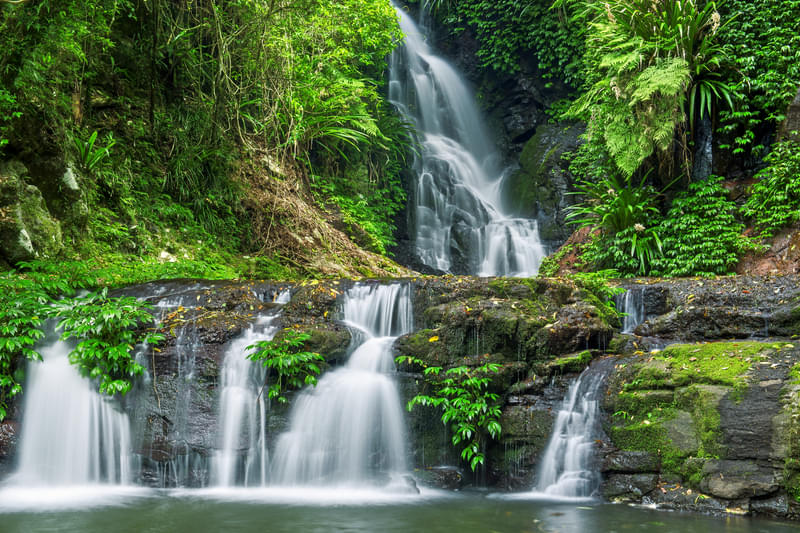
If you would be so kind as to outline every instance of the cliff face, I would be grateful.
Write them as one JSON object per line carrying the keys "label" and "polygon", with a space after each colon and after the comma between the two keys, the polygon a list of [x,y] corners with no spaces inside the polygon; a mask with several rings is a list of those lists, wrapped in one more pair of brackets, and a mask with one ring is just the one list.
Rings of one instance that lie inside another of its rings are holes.
{"label": "cliff face", "polygon": [[[622,325],[589,285],[558,279],[509,280],[446,277],[401,280],[413,286],[414,331],[395,341],[394,354],[414,357],[429,365],[474,367],[489,361],[501,365],[489,388],[501,398],[501,439],[488,442],[486,466],[474,475],[462,464],[436,409],[416,409],[406,415],[408,460],[418,483],[451,488],[484,483],[495,489],[530,490],[560,404],[570,383],[595,358],[612,359],[602,406],[604,435],[599,436],[594,447],[603,476],[602,495],[611,500],[655,502],[671,508],[797,516],[800,467],[798,408],[800,401],[800,347],[789,337],[800,330],[800,285],[795,277],[630,283],[629,288],[642,291],[642,322],[628,336],[617,333]],[[324,354],[327,368],[334,368],[347,359],[352,333],[340,321],[340,295],[356,282],[347,279],[303,284],[184,281],[151,283],[122,291],[147,298],[157,307],[166,340],[147,356],[148,374],[122,402],[132,421],[138,483],[155,486],[200,486],[209,483],[210,460],[217,446],[221,372],[226,349],[257,317],[276,312],[275,296],[288,289],[293,296],[278,314],[281,325],[311,334],[304,348]],[[397,376],[404,402],[424,389],[424,377],[413,364],[400,365]],[[16,434],[24,418],[0,425],[0,468],[10,471]],[[267,421],[269,446],[288,425],[288,407],[273,404]]]}

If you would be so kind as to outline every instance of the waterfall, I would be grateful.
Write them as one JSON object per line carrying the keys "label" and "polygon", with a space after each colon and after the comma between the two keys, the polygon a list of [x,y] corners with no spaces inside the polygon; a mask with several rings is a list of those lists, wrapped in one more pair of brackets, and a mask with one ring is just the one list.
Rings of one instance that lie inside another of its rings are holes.
{"label": "waterfall", "polygon": [[415,129],[421,148],[413,163],[414,183],[412,189],[413,208],[411,226],[417,255],[424,264],[439,270],[482,275],[531,276],[536,274],[544,254],[535,220],[509,216],[503,204],[503,182],[509,171],[501,167],[501,158],[484,123],[473,96],[459,73],[443,59],[433,53],[419,29],[403,10],[396,7],[405,41],[391,56],[389,71],[389,99]]}
{"label": "waterfall", "polygon": [[643,296],[644,292],[643,288],[632,288],[617,297],[616,302],[619,311],[625,314],[623,320],[622,333],[632,333],[635,328],[645,320],[644,300]]}
{"label": "waterfall", "polygon": [[[267,482],[269,461],[266,430],[269,404],[266,394],[263,390],[265,375],[265,370],[259,363],[249,360],[247,347],[260,340],[271,340],[279,329],[275,323],[278,314],[273,309],[272,314],[261,317],[241,335],[231,342],[225,353],[222,371],[222,388],[219,413],[219,446],[211,465],[211,484],[220,487],[228,487],[237,485],[252,486],[265,486]],[[282,304],[289,303],[290,291],[281,291],[275,297],[275,303]]]}
{"label": "waterfall", "polygon": [[344,295],[343,310],[344,320],[354,332],[354,338],[362,341],[352,353],[345,366],[325,374],[314,388],[308,389],[297,398],[290,417],[290,429],[279,438],[272,462],[273,481],[280,485],[346,485],[351,486],[386,485],[406,472],[403,417],[403,411],[397,388],[391,375],[395,371],[391,348],[396,337],[411,330],[413,321],[409,284],[363,285],[352,288]]}
{"label": "waterfall", "polygon": [[606,373],[594,367],[586,369],[570,387],[558,413],[550,439],[540,462],[536,492],[550,497],[579,498],[592,497],[599,484],[599,473],[592,466],[594,441],[599,431],[599,410],[600,390]]}
{"label": "waterfall", "polygon": [[72,345],[57,339],[57,334],[51,330],[48,344],[38,351],[44,360],[28,362],[24,409],[25,417],[19,445],[19,468],[13,480],[14,485],[51,487],[96,484],[128,484],[130,480],[130,457],[131,443],[128,416],[116,409],[112,400],[99,394],[89,380],[82,377],[68,359]]}
{"label": "waterfall", "polygon": [[[277,331],[274,315],[261,318],[242,335],[233,341],[226,351],[222,372],[222,389],[219,414],[220,434],[219,449],[212,461],[211,484],[217,486],[232,486],[237,484],[262,486],[266,484],[267,477],[268,455],[266,445],[266,419],[268,406],[266,396],[260,392],[264,382],[265,372],[261,365],[246,358],[247,347],[261,340],[271,340]],[[236,479],[240,471],[243,477]]]}

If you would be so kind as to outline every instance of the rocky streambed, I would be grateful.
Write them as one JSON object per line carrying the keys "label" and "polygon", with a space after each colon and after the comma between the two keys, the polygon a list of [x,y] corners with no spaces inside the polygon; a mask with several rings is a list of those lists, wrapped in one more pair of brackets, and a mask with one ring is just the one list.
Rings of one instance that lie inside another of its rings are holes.
{"label": "rocky streambed", "polygon": [[[502,437],[488,444],[486,467],[474,475],[463,467],[436,410],[416,409],[407,415],[408,453],[417,483],[457,489],[476,483],[500,490],[530,490],[557,411],[570,383],[596,358],[612,359],[602,402],[603,433],[595,439],[597,469],[603,473],[602,495],[609,500],[656,503],[664,507],[712,512],[748,513],[797,518],[800,512],[800,364],[800,288],[797,276],[703,280],[625,280],[623,287],[641,291],[642,321],[627,335],[620,334],[621,321],[604,301],[607,294],[591,279],[488,279],[453,277],[406,279],[413,287],[414,331],[395,341],[394,352],[446,367],[494,362],[502,366],[490,388],[502,399]],[[121,292],[146,298],[153,304],[166,339],[157,349],[137,354],[149,371],[122,403],[133,423],[136,482],[151,486],[203,486],[209,482],[209,464],[216,448],[222,363],[229,344],[266,313],[275,312],[277,295],[290,290],[292,299],[280,308],[279,326],[309,333],[305,348],[324,354],[328,369],[341,364],[348,354],[352,334],[341,322],[340,295],[356,282],[346,280],[293,283],[177,280],[131,287]],[[0,476],[13,465],[16,437],[24,420],[18,411],[0,426]],[[417,393],[424,382],[418,368],[404,363],[397,372],[405,401]],[[267,432],[272,439],[287,427],[288,406],[272,405]],[[371,280],[358,283],[398,282]]]}

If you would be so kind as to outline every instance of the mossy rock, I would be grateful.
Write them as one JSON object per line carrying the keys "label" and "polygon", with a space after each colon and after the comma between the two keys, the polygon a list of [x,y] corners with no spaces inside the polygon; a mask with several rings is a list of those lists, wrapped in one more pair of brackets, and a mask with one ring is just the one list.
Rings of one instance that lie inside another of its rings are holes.
{"label": "mossy rock", "polygon": [[61,226],[59,222],[52,217],[38,188],[26,182],[27,169],[20,163],[13,161],[0,166],[0,253],[10,265],[22,261],[27,261],[40,257],[55,257],[63,249]]}
{"label": "mossy rock", "polygon": [[[318,353],[323,356],[328,363],[342,363],[346,358],[351,341],[351,336],[350,332],[346,327],[334,324],[329,325],[318,325],[302,326],[295,328],[291,328],[291,331],[308,334],[310,338],[303,342],[302,350]],[[285,334],[286,330],[282,330],[275,334],[274,340],[280,340]]]}
{"label": "mossy rock", "polygon": [[586,350],[579,353],[570,355],[552,360],[545,365],[547,372],[553,374],[561,374],[573,372],[581,372],[590,364],[593,358],[592,351]]}

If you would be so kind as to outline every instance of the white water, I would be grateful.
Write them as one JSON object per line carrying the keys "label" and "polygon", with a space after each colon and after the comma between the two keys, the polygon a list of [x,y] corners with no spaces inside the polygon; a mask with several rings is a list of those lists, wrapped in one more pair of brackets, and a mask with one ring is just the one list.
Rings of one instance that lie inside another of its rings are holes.
{"label": "white water", "polygon": [[43,358],[42,362],[31,361],[28,365],[28,377],[25,390],[24,419],[19,445],[19,468],[12,480],[12,485],[24,487],[47,487],[104,484],[127,485],[130,481],[130,429],[127,415],[117,410],[110,399],[101,396],[90,381],[82,377],[74,366],[69,363],[68,357],[71,347],[65,341],[55,340],[39,351]]}
{"label": "white water", "polygon": [[571,385],[558,413],[550,439],[540,462],[536,492],[546,496],[560,498],[588,498],[592,496],[599,484],[598,472],[592,466],[594,440],[598,432],[599,392],[604,376],[600,373],[592,372],[587,368],[575,382]]}
{"label": "white water", "polygon": [[489,135],[474,98],[460,74],[442,58],[435,55],[416,25],[402,9],[396,7],[405,39],[404,44],[392,54],[389,72],[389,99],[416,130],[421,146],[421,153],[414,158],[413,169],[416,178],[413,188],[414,213],[412,222],[416,251],[422,263],[446,272],[456,269],[482,275],[534,276],[545,253],[539,239],[536,220],[512,217],[505,211],[502,200],[503,182],[508,172],[501,167],[499,154]]}
{"label": "white water", "polygon": [[[264,370],[258,363],[247,359],[248,347],[261,340],[271,340],[278,328],[274,325],[275,315],[260,318],[244,333],[232,342],[226,351],[222,372],[222,387],[219,422],[219,448],[212,460],[211,467],[211,485],[226,487],[242,484],[246,486],[263,486],[267,483],[268,455],[266,437],[266,420],[268,407],[266,395],[260,393],[264,383]],[[241,471],[243,478],[237,479]]]}
{"label": "white water", "polygon": [[[245,486],[265,486],[267,482],[269,462],[266,430],[269,405],[264,385],[265,371],[260,364],[247,359],[248,347],[259,341],[272,339],[279,328],[274,324],[277,314],[261,317],[241,335],[231,342],[225,353],[222,371],[222,387],[219,416],[219,445],[211,464],[211,484],[218,487]],[[287,290],[276,294],[275,303],[284,304],[289,301],[290,294]]]}
{"label": "white water", "polygon": [[272,462],[272,479],[275,484],[291,486],[340,486],[361,487],[373,485],[388,486],[406,473],[403,414],[400,398],[392,376],[395,369],[390,347],[397,336],[409,332],[412,327],[412,313],[409,286],[405,284],[357,286],[349,290],[344,297],[343,309],[344,319],[364,341],[352,353],[346,366],[325,374],[314,388],[309,388],[294,401],[289,431],[280,436]]}
{"label": "white water", "polygon": [[644,292],[642,288],[630,288],[624,293],[621,298],[618,298],[617,303],[620,312],[626,314],[623,319],[622,333],[632,333],[636,327],[645,320],[644,301],[643,294]]}

